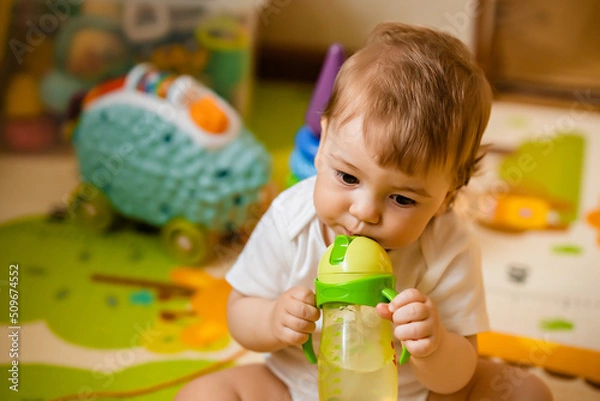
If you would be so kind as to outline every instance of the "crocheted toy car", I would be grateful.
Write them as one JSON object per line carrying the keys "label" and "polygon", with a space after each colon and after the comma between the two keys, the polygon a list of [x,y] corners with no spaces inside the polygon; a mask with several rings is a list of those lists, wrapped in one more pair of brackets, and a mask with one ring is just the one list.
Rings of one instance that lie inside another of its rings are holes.
{"label": "crocheted toy car", "polygon": [[104,83],[91,90],[83,99],[81,113],[73,131],[73,141],[80,169],[82,183],[71,198],[71,209],[76,219],[97,230],[105,230],[112,226],[117,214],[161,228],[161,236],[169,251],[182,262],[197,263],[205,259],[213,245],[209,239],[218,234],[234,232],[246,223],[252,205],[256,204],[261,190],[270,179],[271,159],[266,150],[244,126],[239,116],[230,105],[209,89],[189,76],[178,76],[158,71],[145,63],[133,68],[125,77]]}

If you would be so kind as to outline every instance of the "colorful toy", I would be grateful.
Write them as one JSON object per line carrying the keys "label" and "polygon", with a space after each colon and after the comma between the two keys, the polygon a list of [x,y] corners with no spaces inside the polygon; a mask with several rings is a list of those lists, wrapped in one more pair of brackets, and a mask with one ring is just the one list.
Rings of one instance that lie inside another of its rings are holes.
{"label": "colorful toy", "polygon": [[167,2],[145,1],[129,1],[122,4],[123,10],[122,24],[123,30],[127,36],[130,42],[138,44],[146,44],[151,42],[155,43],[161,41],[166,37],[172,34],[185,34],[193,30],[197,27],[198,23],[207,14],[207,4],[203,2],[177,1]]}
{"label": "colorful toy", "polygon": [[529,230],[565,230],[578,219],[585,144],[584,137],[578,132],[559,132],[550,139],[527,141],[503,158],[499,171],[498,190],[491,189],[489,194],[483,195],[479,206],[485,205],[484,209],[478,206],[478,220],[484,226],[506,232],[521,232]]}
{"label": "colorful toy", "polygon": [[321,131],[320,119],[322,113],[326,107],[332,92],[335,79],[339,70],[345,59],[344,51],[342,46],[338,44],[333,44],[329,48],[305,116],[305,123],[298,131],[295,138],[295,146],[290,157],[290,164],[291,174],[288,180],[288,185],[290,186],[301,180],[317,174],[314,165],[314,159],[318,148]]}
{"label": "colorful toy", "polygon": [[[379,317],[374,307],[379,303],[390,301],[397,295],[391,261],[383,248],[370,238],[339,235],[325,253],[319,263],[318,277],[315,281],[317,306],[323,308],[323,326],[319,351],[318,368],[319,400],[346,399],[375,400],[395,400],[397,396],[397,367],[391,323]],[[317,360],[312,345],[312,337],[302,346],[307,357],[313,364]],[[404,347],[400,360],[401,365],[406,363],[410,355]]]}
{"label": "colorful toy", "polygon": [[80,167],[83,183],[75,193],[71,205],[75,217],[98,230],[105,230],[112,225],[116,213],[161,228],[163,240],[171,253],[183,262],[198,263],[206,258],[218,235],[238,230],[247,222],[250,207],[257,202],[261,188],[267,183],[270,173],[270,158],[265,149],[244,126],[240,118],[230,105],[212,91],[189,76],[178,76],[158,71],[148,64],[140,64],[126,76],[103,84],[90,91],[83,101],[82,114],[74,130],[73,141]]}
{"label": "colorful toy", "polygon": [[597,238],[596,242],[599,247],[600,247],[600,206],[599,208],[590,212],[587,216],[587,222],[591,227],[597,231]]}
{"label": "colorful toy", "polygon": [[559,220],[558,212],[552,209],[551,203],[544,199],[531,196],[516,195],[510,194],[503,194],[494,198],[492,206],[486,215],[480,217],[480,222],[485,225],[499,230],[519,232],[529,230],[543,230],[552,227],[558,228]]}
{"label": "colorful toy", "polygon": [[245,109],[249,90],[252,50],[252,37],[254,25],[246,14],[253,12],[254,8],[243,4],[233,5],[226,1],[204,2],[175,1],[171,2],[141,1],[132,1],[123,3],[122,29],[132,46],[137,60],[149,60],[160,68],[179,74],[188,74],[201,81],[226,100],[242,113]]}
{"label": "colorful toy", "polygon": [[157,47],[150,55],[150,62],[162,70],[167,70],[179,74],[187,74],[195,76],[205,68],[208,57],[208,52],[206,49],[196,48],[189,49],[188,47],[180,43],[168,44]]}
{"label": "colorful toy", "polygon": [[196,39],[202,49],[206,49],[208,53],[208,59],[203,73],[208,79],[207,84],[220,95],[238,105],[238,109],[244,109],[240,91],[246,88],[239,87],[242,82],[247,82],[247,75],[249,71],[250,59],[250,32],[233,17],[218,16],[210,19],[199,26],[195,32]]}
{"label": "colorful toy", "polygon": [[188,74],[198,78],[200,72],[205,68],[208,55],[208,50],[198,47],[193,38],[194,32],[198,25],[205,17],[206,5],[201,2],[197,4],[192,2],[185,3],[177,2],[131,1],[123,3],[123,11],[121,21],[123,31],[135,51],[137,59],[143,60],[147,59],[159,69],[179,74]]}

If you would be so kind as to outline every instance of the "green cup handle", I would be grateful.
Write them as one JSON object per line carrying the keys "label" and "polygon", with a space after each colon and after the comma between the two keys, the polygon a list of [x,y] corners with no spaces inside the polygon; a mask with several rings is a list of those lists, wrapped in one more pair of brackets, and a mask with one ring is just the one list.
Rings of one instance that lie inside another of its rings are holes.
{"label": "green cup handle", "polygon": [[[387,288],[382,290],[382,294],[387,300],[391,302],[398,294],[398,292],[393,289],[389,288]],[[410,352],[403,346],[401,354],[399,359],[399,363],[402,365],[407,363],[410,357]]]}
{"label": "green cup handle", "polygon": [[302,348],[306,357],[311,364],[316,364],[317,362],[317,358],[314,351],[312,339],[312,334],[309,334],[309,338],[308,339],[302,346]]}
{"label": "green cup handle", "polygon": [[[315,354],[312,339],[312,334],[309,334],[309,338],[302,346],[303,351],[306,357],[310,363],[315,364],[317,363],[317,358]],[[382,289],[382,295],[390,302],[398,293],[394,290],[390,288]],[[407,363],[410,357],[410,354],[406,347],[403,347],[399,360],[399,364],[403,364]]]}

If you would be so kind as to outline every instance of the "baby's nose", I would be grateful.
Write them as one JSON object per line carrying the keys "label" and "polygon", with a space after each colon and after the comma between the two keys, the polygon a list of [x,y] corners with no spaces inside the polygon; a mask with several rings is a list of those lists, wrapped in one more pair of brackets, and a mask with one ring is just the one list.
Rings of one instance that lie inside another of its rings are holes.
{"label": "baby's nose", "polygon": [[378,205],[374,202],[369,200],[359,200],[352,203],[349,212],[360,221],[366,223],[371,224],[375,224],[379,222],[380,217],[380,213]]}

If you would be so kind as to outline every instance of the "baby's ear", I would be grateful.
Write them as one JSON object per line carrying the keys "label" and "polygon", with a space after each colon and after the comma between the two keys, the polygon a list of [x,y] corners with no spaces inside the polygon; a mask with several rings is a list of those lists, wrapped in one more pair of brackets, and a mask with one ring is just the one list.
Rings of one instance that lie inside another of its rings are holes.
{"label": "baby's ear", "polygon": [[321,129],[320,138],[322,139],[326,132],[327,131],[328,121],[326,117],[321,117],[320,123]]}
{"label": "baby's ear", "polygon": [[434,217],[438,217],[442,215],[447,212],[449,207],[456,196],[457,190],[450,190],[446,195],[442,203],[438,209],[435,213]]}
{"label": "baby's ear", "polygon": [[321,132],[319,141],[319,145],[317,151],[314,161],[315,166],[316,168],[319,164],[321,151],[322,151],[323,144],[326,134],[327,130],[328,120],[324,117],[322,117],[320,122],[321,126]]}

